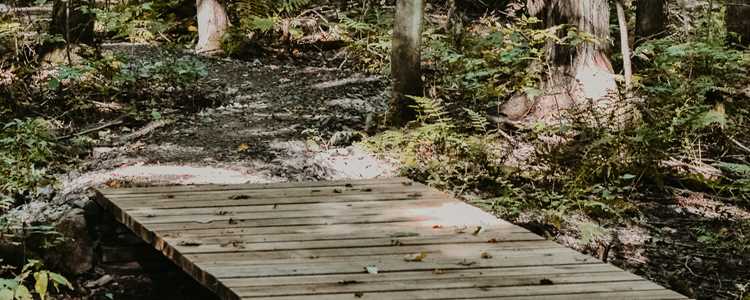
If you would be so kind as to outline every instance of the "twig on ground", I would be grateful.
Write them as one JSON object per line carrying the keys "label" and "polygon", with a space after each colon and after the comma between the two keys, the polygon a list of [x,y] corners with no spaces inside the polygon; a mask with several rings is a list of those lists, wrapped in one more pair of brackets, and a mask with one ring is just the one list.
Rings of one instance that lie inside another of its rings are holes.
{"label": "twig on ground", "polygon": [[729,137],[729,140],[733,143],[738,147],[746,152],[750,153],[750,147],[748,147],[740,143],[740,142],[733,138]]}
{"label": "twig on ground", "polygon": [[109,127],[120,125],[124,122],[122,118],[118,118],[117,120],[114,120],[93,128],[87,129],[74,134],[69,135],[65,136],[59,137],[55,140],[59,141],[68,139],[88,134],[90,133],[99,131],[105,129]]}

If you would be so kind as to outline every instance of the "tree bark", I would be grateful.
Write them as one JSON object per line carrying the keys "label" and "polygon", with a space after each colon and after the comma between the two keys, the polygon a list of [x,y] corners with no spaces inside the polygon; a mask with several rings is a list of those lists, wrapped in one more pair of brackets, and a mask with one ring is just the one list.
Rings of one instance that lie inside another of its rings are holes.
{"label": "tree bark", "polygon": [[56,0],[53,4],[53,10],[52,23],[50,27],[50,33],[54,35],[61,35],[68,44],[76,44],[80,43],[87,44],[93,44],[94,40],[94,28],[95,16],[91,13],[85,13],[82,8],[84,6],[93,7],[94,2],[89,0]]}
{"label": "tree bark", "polygon": [[195,49],[196,53],[209,55],[213,55],[222,53],[221,43],[223,35],[225,34],[229,25],[229,20],[226,10],[218,0],[196,0],[197,15],[198,23],[198,32],[199,38]]}
{"label": "tree bark", "polygon": [[424,0],[398,0],[396,6],[396,13],[393,32],[391,60],[391,71],[393,83],[393,89],[390,101],[387,122],[394,126],[401,126],[414,119],[416,115],[412,106],[415,102],[407,96],[423,96],[423,85],[421,77],[421,42],[422,22],[424,11]]}
{"label": "tree bark", "polygon": [[624,7],[623,0],[616,0],[615,4],[616,6],[617,16],[620,34],[621,53],[623,57],[623,68],[625,80],[626,93],[629,98],[629,93],[632,86],[632,73],[633,75],[629,42],[627,22]]}
{"label": "tree bark", "polygon": [[650,39],[663,37],[667,32],[668,19],[667,8],[667,4],[666,0],[639,0],[635,2],[636,4],[636,26],[635,30],[636,46]]}
{"label": "tree bark", "polygon": [[[548,75],[541,87],[544,95],[534,98],[523,96],[514,97],[502,106],[501,111],[511,120],[529,123],[540,123],[554,124],[580,116],[590,119],[595,118],[599,119],[612,118],[617,98],[616,93],[617,87],[611,64],[605,52],[609,35],[609,5],[607,0],[528,0],[527,7],[530,14],[540,17],[547,28],[565,24],[574,26],[581,32],[592,36],[599,42],[593,43],[588,42],[575,45],[559,45],[550,43],[548,47],[548,61],[550,65]],[[561,38],[568,33],[561,31]],[[586,112],[585,116],[578,112]]]}
{"label": "tree bark", "polygon": [[726,21],[727,31],[731,32],[735,34],[730,36],[730,42],[746,47],[750,47],[750,0],[728,0],[726,4]]}

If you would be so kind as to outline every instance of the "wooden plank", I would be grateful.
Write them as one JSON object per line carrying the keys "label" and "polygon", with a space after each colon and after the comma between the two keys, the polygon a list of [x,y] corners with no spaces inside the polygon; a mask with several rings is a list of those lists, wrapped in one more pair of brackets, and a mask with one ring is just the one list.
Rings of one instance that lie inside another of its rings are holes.
{"label": "wooden plank", "polygon": [[322,181],[312,182],[289,182],[253,184],[240,184],[218,185],[213,184],[203,185],[187,185],[175,186],[153,187],[131,188],[106,188],[100,189],[101,192],[110,196],[126,194],[145,194],[176,193],[190,193],[216,191],[255,190],[296,189],[308,189],[322,187],[334,187],[351,185],[353,187],[357,187],[379,185],[390,185],[401,184],[406,186],[413,185],[422,185],[407,178],[398,177],[392,178],[384,178],[357,180]]}
{"label": "wooden plank", "polygon": [[[356,229],[346,234],[334,231],[319,232],[314,235],[308,233],[296,234],[259,235],[254,233],[244,234],[229,234],[217,232],[211,232],[204,234],[195,234],[189,231],[180,233],[180,232],[168,235],[162,235],[163,239],[170,242],[191,241],[200,241],[204,244],[213,244],[230,242],[255,243],[292,242],[317,241],[321,242],[334,241],[381,239],[398,240],[402,242],[403,239],[421,237],[448,237],[464,235],[476,238],[477,242],[493,242],[492,237],[484,233],[476,235],[469,233],[457,233],[453,230],[435,229],[422,227],[412,228],[395,227],[396,230],[383,230],[379,228]],[[529,232],[522,228],[513,226],[504,226],[495,228],[490,231],[494,234],[528,234]],[[494,240],[494,242],[499,242],[499,240]]]}
{"label": "wooden plank", "polygon": [[365,273],[357,274],[341,274],[288,276],[241,278],[233,278],[223,279],[224,284],[228,287],[260,287],[277,289],[281,286],[298,285],[353,285],[409,280],[469,278],[498,275],[512,276],[535,275],[564,274],[586,273],[591,274],[602,272],[618,272],[622,270],[608,264],[601,263],[597,264],[559,265],[530,266],[474,269],[456,269],[442,270],[438,274],[434,270],[422,271],[413,271],[372,274]]}
{"label": "wooden plank", "polygon": [[420,193],[407,193],[399,192],[387,194],[353,194],[341,195],[334,197],[329,195],[302,197],[276,197],[249,199],[201,199],[194,201],[165,200],[159,201],[151,201],[147,199],[140,199],[137,201],[119,201],[115,200],[121,208],[126,210],[135,209],[146,207],[159,208],[182,208],[205,207],[218,207],[244,205],[253,206],[283,205],[290,204],[311,204],[368,201],[388,202],[425,199],[436,199],[445,198],[445,195],[428,191]]}
{"label": "wooden plank", "polygon": [[[348,224],[305,226],[295,226],[248,228],[212,229],[159,233],[163,238],[175,238],[198,239],[220,237],[232,238],[237,237],[256,237],[260,241],[289,241],[343,239],[370,237],[391,238],[400,238],[413,236],[444,235],[474,234],[477,227],[473,226],[442,226],[438,227],[426,226],[422,223],[387,223],[372,227],[353,226]],[[484,226],[481,232],[474,236],[483,237],[483,234],[489,231],[528,232],[528,230],[509,223],[502,223],[491,226]]]}
{"label": "wooden plank", "polygon": [[209,242],[203,241],[197,242],[193,240],[184,241],[180,238],[173,239],[165,238],[165,242],[174,244],[175,249],[184,254],[195,253],[211,253],[261,251],[271,251],[305,249],[343,249],[369,247],[374,247],[410,245],[459,244],[488,244],[489,238],[499,243],[510,241],[537,241],[543,239],[531,232],[498,232],[494,234],[488,234],[484,237],[477,237],[469,235],[425,236],[397,238],[356,239],[328,241],[305,241],[254,243],[244,243],[241,239]]}
{"label": "wooden plank", "polygon": [[[608,300],[631,300],[635,299],[642,300],[657,300],[688,299],[688,298],[670,290],[663,289],[661,290],[629,291],[602,292],[584,293],[578,293],[559,295],[525,296],[514,296],[513,299],[518,300],[591,300],[607,299]],[[483,299],[481,298],[461,298],[461,300],[466,299]]]}
{"label": "wooden plank", "polygon": [[[186,207],[180,208],[168,207],[164,208],[154,207],[146,207],[132,208],[125,210],[134,217],[147,216],[155,217],[160,216],[189,215],[220,214],[232,214],[250,212],[274,213],[281,212],[322,211],[335,211],[359,209],[369,209],[376,210],[395,206],[391,201],[375,201],[330,202],[320,203],[290,204],[278,204],[278,203],[258,205],[249,205],[237,204],[218,207]],[[445,203],[453,203],[453,201],[445,198],[430,199],[426,198],[413,199],[409,198],[401,198],[397,206],[406,208],[423,207],[435,207]]]}
{"label": "wooden plank", "polygon": [[375,199],[384,195],[406,195],[413,198],[419,197],[424,192],[429,192],[434,195],[448,196],[436,191],[430,191],[418,186],[397,186],[395,187],[385,186],[380,189],[378,188],[357,189],[349,188],[328,188],[305,190],[291,190],[255,191],[257,190],[234,192],[219,191],[209,192],[203,192],[199,194],[184,193],[178,194],[158,194],[158,198],[151,195],[127,195],[110,196],[124,205],[133,204],[142,204],[145,200],[149,203],[164,203],[185,202],[215,200],[239,200],[239,203],[246,203],[252,206],[253,200],[259,199],[310,198],[330,197],[375,195]]}
{"label": "wooden plank", "polygon": [[[272,258],[262,255],[268,253],[279,253],[275,251],[257,252],[260,256],[252,258],[247,256],[241,260],[237,260],[218,253],[194,253],[194,255],[183,253],[183,255],[194,257],[191,261],[204,265],[219,266],[277,265],[286,264],[303,265],[309,263],[319,264],[344,262],[348,263],[357,262],[375,263],[385,259],[400,262],[406,262],[405,257],[420,253],[430,258],[422,261],[433,261],[448,257],[465,259],[470,262],[481,259],[491,259],[496,257],[502,259],[510,257],[534,255],[541,256],[550,256],[561,253],[579,254],[569,249],[560,247],[544,247],[521,249],[504,247],[501,245],[472,244],[461,245],[453,244],[436,244],[403,249],[407,247],[392,247],[376,254],[368,254],[367,248],[328,248],[335,251],[331,251],[329,256],[322,257],[315,255],[313,251],[321,249],[284,250],[279,251],[298,251],[297,254],[305,254],[292,257]],[[490,254],[493,258],[482,258],[483,253]],[[579,258],[589,258],[587,255]],[[364,253],[359,250],[365,249]],[[572,262],[563,262],[567,264]]]}
{"label": "wooden plank", "polygon": [[[438,244],[436,245],[404,246],[395,247],[391,246],[377,247],[351,248],[346,251],[339,249],[317,249],[287,250],[244,252],[218,253],[205,253],[183,254],[186,258],[193,262],[207,262],[224,260],[233,261],[245,261],[249,263],[255,261],[266,261],[271,263],[277,260],[285,260],[290,262],[294,262],[302,260],[308,260],[312,258],[323,259],[329,258],[332,259],[352,257],[362,257],[363,260],[373,256],[402,255],[418,253],[423,251],[429,253],[438,252],[446,244]],[[545,249],[560,248],[560,246],[552,242],[546,241],[526,241],[522,242],[505,242],[494,245],[498,249],[508,249],[524,251],[535,249]],[[457,247],[471,247],[471,244],[458,244]]]}
{"label": "wooden plank", "polygon": [[497,271],[502,269],[492,269],[479,276],[471,276],[451,278],[445,278],[438,276],[431,278],[411,280],[400,280],[376,282],[358,282],[354,283],[350,280],[334,283],[324,284],[276,285],[271,288],[267,286],[243,287],[234,287],[231,289],[241,297],[284,296],[327,294],[344,294],[365,293],[389,291],[420,291],[442,289],[469,288],[483,288],[542,285],[542,283],[550,284],[596,283],[613,282],[642,281],[643,279],[631,274],[619,271],[615,272],[547,274],[512,275],[507,275]]}
{"label": "wooden plank", "polygon": [[418,192],[411,192],[395,191],[393,193],[373,194],[375,193],[334,195],[318,195],[277,197],[271,196],[266,196],[248,199],[235,199],[241,196],[229,199],[235,195],[216,197],[211,197],[195,198],[191,201],[183,201],[179,199],[160,199],[162,200],[144,198],[131,201],[122,201],[114,199],[122,209],[128,209],[148,207],[159,208],[179,208],[244,205],[252,206],[258,205],[306,204],[369,201],[379,201],[386,202],[423,199],[439,199],[448,197],[443,194],[429,191]]}
{"label": "wooden plank", "polygon": [[361,208],[350,208],[346,207],[336,210],[325,210],[313,209],[305,211],[267,211],[261,212],[221,211],[211,210],[198,214],[175,214],[163,215],[158,213],[142,215],[129,214],[144,224],[159,224],[192,222],[201,223],[205,223],[227,221],[231,219],[236,220],[260,220],[294,218],[319,218],[345,216],[404,216],[402,217],[425,215],[430,212],[429,208],[441,208],[446,202],[429,201],[410,205],[400,205],[397,207],[389,206],[381,207],[381,209]]}
{"label": "wooden plank", "polygon": [[508,267],[554,265],[596,263],[600,263],[596,259],[568,251],[561,251],[552,255],[541,256],[537,255],[525,255],[521,254],[503,257],[496,256],[491,259],[482,259],[478,253],[476,259],[469,259],[444,255],[438,256],[422,262],[407,262],[402,258],[384,257],[377,261],[350,261],[317,263],[311,262],[300,265],[277,264],[248,267],[238,262],[228,266],[205,263],[197,264],[199,268],[219,278],[261,277],[272,276],[289,276],[335,274],[357,274],[365,272],[365,267],[372,264],[376,265],[380,272],[384,273],[391,272],[441,270]]}
{"label": "wooden plank", "polygon": [[[640,281],[608,282],[582,283],[549,285],[498,287],[481,287],[446,289],[438,289],[414,291],[402,291],[374,292],[357,294],[356,298],[369,299],[408,300],[437,299],[460,299],[504,298],[528,296],[575,295],[594,293],[626,292],[633,291],[654,291],[663,290],[663,288],[651,282],[642,280]],[[332,294],[319,293],[314,295],[275,297],[268,299],[283,300],[330,299],[330,300],[345,299],[350,300],[355,297],[354,293]],[[243,297],[243,299],[252,299],[255,297]]]}

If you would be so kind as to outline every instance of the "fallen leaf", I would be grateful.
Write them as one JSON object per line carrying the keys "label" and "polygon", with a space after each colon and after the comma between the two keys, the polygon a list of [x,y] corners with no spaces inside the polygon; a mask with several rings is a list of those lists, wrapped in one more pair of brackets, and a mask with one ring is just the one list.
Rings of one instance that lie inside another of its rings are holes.
{"label": "fallen leaf", "polygon": [[400,241],[401,240],[396,239],[390,241],[392,247],[393,246],[400,246],[404,244]]}
{"label": "fallen leaf", "polygon": [[236,248],[243,249],[245,248],[244,244],[245,243],[239,240],[234,240],[232,241],[231,241],[221,244],[221,247],[227,247],[231,246]]}
{"label": "fallen leaf", "polygon": [[475,236],[479,234],[482,231],[482,227],[481,226],[477,226],[475,230],[473,231],[472,235],[476,235]]}
{"label": "fallen leaf", "polygon": [[405,261],[412,262],[422,262],[427,255],[427,253],[423,252],[419,252],[421,253],[411,254],[407,254],[404,258]]}
{"label": "fallen leaf", "polygon": [[355,292],[354,295],[356,298],[362,298],[364,295],[364,293],[362,292]]}
{"label": "fallen leaf", "polygon": [[365,267],[365,271],[370,274],[378,274],[378,270],[377,266],[373,265],[369,265]]}
{"label": "fallen leaf", "polygon": [[243,143],[239,145],[237,149],[239,153],[240,152],[245,151],[249,149],[251,147],[248,144],[244,143]]}
{"label": "fallen leaf", "polygon": [[199,246],[203,243],[196,241],[180,241],[179,243],[178,241],[178,246],[182,246],[191,247]]}
{"label": "fallen leaf", "polygon": [[541,279],[539,283],[541,285],[551,285],[555,284],[549,279],[545,278],[543,279]]}
{"label": "fallen leaf", "polygon": [[247,195],[239,194],[238,195],[234,195],[229,197],[229,199],[233,200],[237,200],[250,199],[251,197]]}
{"label": "fallen leaf", "polygon": [[237,224],[237,221],[232,218],[231,217],[228,221],[228,224],[233,224],[231,225]]}
{"label": "fallen leaf", "polygon": [[489,259],[493,257],[490,253],[482,251],[480,257],[481,255],[481,258],[485,259]]}
{"label": "fallen leaf", "polygon": [[498,243],[498,240],[495,238],[493,238],[487,241],[489,243]]}
{"label": "fallen leaf", "polygon": [[354,186],[350,183],[346,183],[348,184],[345,184],[345,187],[350,188]]}
{"label": "fallen leaf", "polygon": [[336,193],[341,193],[343,192],[339,189],[334,189],[333,192]]}
{"label": "fallen leaf", "polygon": [[441,225],[435,224],[437,225],[433,225],[432,228],[435,229],[439,229],[444,227]]}

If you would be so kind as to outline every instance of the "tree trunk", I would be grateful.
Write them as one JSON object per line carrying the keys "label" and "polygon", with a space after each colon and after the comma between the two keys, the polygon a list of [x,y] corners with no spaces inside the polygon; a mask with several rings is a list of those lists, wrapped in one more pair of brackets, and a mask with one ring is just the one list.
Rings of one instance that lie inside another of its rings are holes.
{"label": "tree trunk", "polygon": [[60,35],[69,44],[76,44],[80,43],[87,44],[92,44],[94,41],[94,28],[95,16],[91,13],[85,13],[82,8],[84,6],[93,7],[93,1],[85,0],[56,0],[53,4],[53,10],[52,23],[50,27],[50,33],[54,35]]}
{"label": "tree trunk", "polygon": [[213,55],[222,53],[221,43],[223,35],[225,34],[229,25],[229,21],[226,10],[218,0],[197,0],[196,4],[198,24],[198,33],[199,37],[195,51],[200,54]]}
{"label": "tree trunk", "polygon": [[727,31],[735,33],[735,35],[730,36],[730,42],[746,47],[750,47],[750,0],[728,0],[726,4],[726,21]]}
{"label": "tree trunk", "polygon": [[391,69],[393,84],[392,96],[389,104],[388,123],[394,126],[400,126],[414,119],[416,115],[412,107],[414,101],[407,96],[421,96],[423,92],[423,85],[421,77],[421,57],[420,53],[421,43],[422,22],[424,10],[423,0],[398,0],[396,6],[396,14],[394,22],[391,59]]}
{"label": "tree trunk", "polygon": [[[546,28],[564,24],[574,25],[580,32],[589,34],[600,42],[594,43],[582,43],[575,46],[549,44],[548,51],[549,74],[541,86],[544,95],[530,99],[525,96],[514,97],[500,109],[511,120],[529,123],[539,122],[553,124],[583,115],[587,120],[596,119],[612,119],[617,98],[616,93],[617,87],[611,64],[605,52],[609,35],[609,5],[607,0],[528,0],[527,6],[530,14],[538,16],[544,21]],[[562,31],[560,35],[565,36],[568,32]],[[585,114],[576,114],[583,111]]]}
{"label": "tree trunk", "polygon": [[623,57],[623,67],[626,90],[629,98],[629,93],[632,86],[632,73],[633,75],[629,41],[627,21],[625,13],[623,0],[616,0],[616,6],[617,16],[620,34],[621,53]]}
{"label": "tree trunk", "polygon": [[667,33],[668,18],[667,9],[667,4],[666,0],[640,0],[635,2],[636,4],[636,26],[635,30],[636,46],[641,43],[650,39],[662,37]]}

